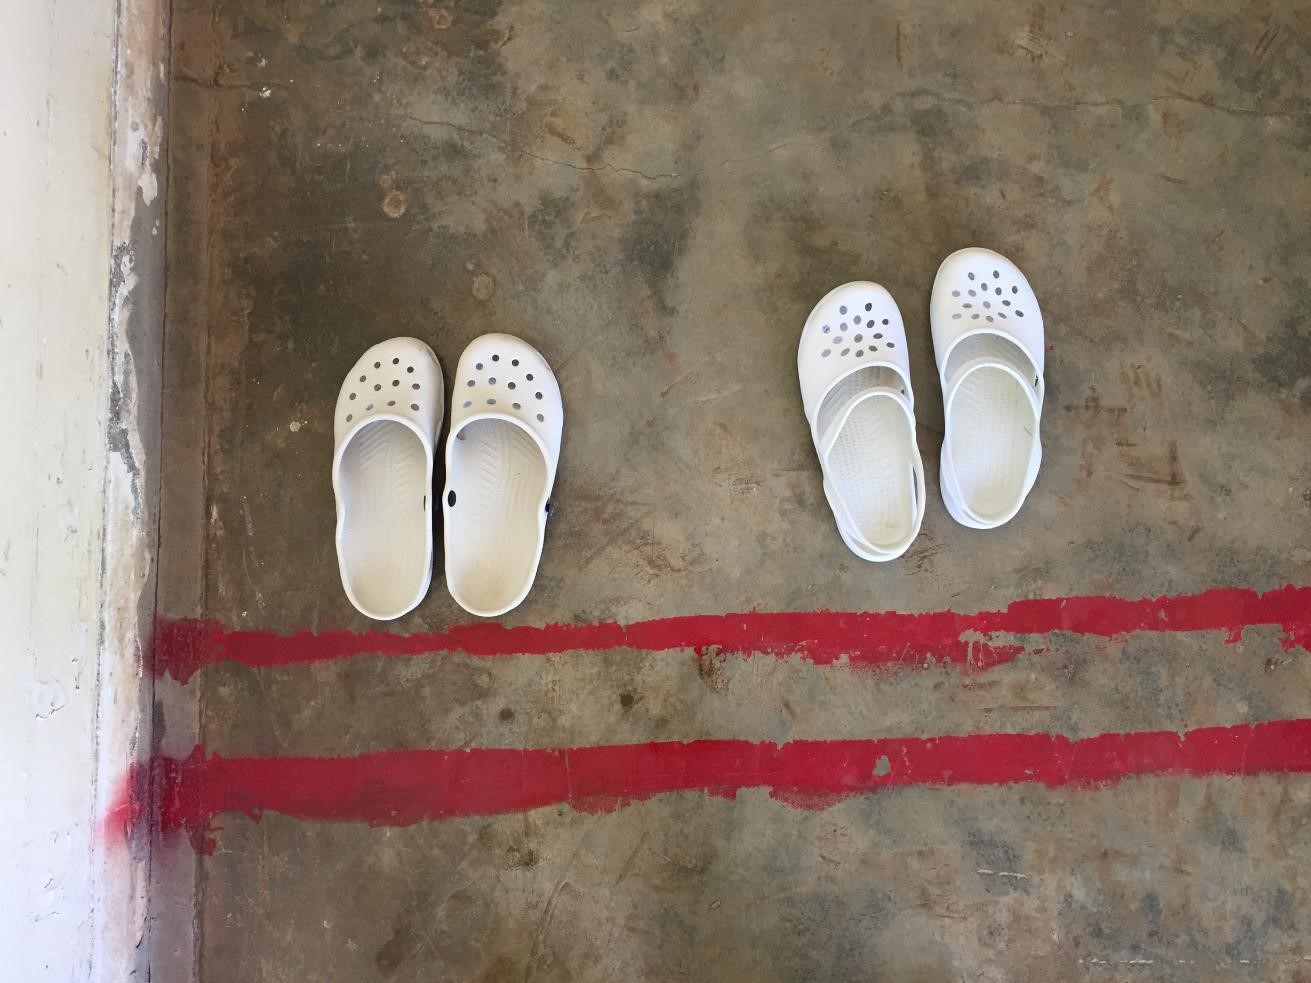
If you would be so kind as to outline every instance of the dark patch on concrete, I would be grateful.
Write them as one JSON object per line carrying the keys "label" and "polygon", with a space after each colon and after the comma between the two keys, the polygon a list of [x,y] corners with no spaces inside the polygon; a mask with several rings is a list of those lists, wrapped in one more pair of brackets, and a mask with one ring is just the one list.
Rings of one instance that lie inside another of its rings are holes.
{"label": "dark patch on concrete", "polygon": [[678,313],[670,300],[679,263],[688,248],[699,207],[699,195],[696,183],[687,181],[639,194],[633,216],[625,233],[622,244],[625,261],[643,281],[660,313],[669,316]]}
{"label": "dark patch on concrete", "polygon": [[1296,911],[1297,903],[1291,891],[1279,884],[1270,895],[1268,911],[1264,923],[1266,929],[1273,929],[1284,932],[1293,932],[1296,927]]}
{"label": "dark patch on concrete", "polygon": [[541,858],[535,850],[528,846],[512,845],[507,849],[508,865],[510,869],[530,869],[537,866]]}
{"label": "dark patch on concrete", "polygon": [[528,223],[537,241],[547,256],[556,261],[564,260],[571,253],[571,243],[574,236],[574,200],[567,196],[547,192],[529,214]]}
{"label": "dark patch on concrete", "polygon": [[727,656],[715,648],[708,648],[697,653],[696,667],[698,677],[708,690],[715,693],[723,693],[728,687],[731,681],[726,669]]}
{"label": "dark patch on concrete", "polygon": [[1299,308],[1289,314],[1272,334],[1265,347],[1253,356],[1253,363],[1265,382],[1282,390],[1291,397],[1301,385],[1300,399],[1303,409],[1311,409],[1311,299],[1303,290],[1299,295]]}
{"label": "dark patch on concrete", "polygon": [[408,959],[415,955],[422,943],[421,938],[407,921],[402,921],[394,927],[393,933],[388,940],[377,952],[374,959],[375,966],[384,977],[392,976]]}
{"label": "dark patch on concrete", "polygon": [[1153,937],[1158,936],[1161,930],[1162,906],[1159,894],[1155,891],[1146,891],[1140,901],[1139,908],[1148,925],[1149,935]]}

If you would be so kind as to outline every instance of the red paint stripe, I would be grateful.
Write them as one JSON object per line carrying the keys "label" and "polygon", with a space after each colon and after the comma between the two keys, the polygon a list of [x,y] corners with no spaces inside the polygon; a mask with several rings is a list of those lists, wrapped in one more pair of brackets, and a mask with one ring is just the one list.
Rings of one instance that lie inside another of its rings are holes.
{"label": "red paint stripe", "polygon": [[255,667],[317,662],[364,654],[398,656],[453,651],[479,656],[627,650],[652,652],[683,649],[802,657],[823,665],[844,657],[857,666],[946,662],[984,668],[1012,660],[1027,649],[1009,636],[1044,636],[1056,631],[1110,638],[1136,632],[1224,631],[1235,642],[1249,626],[1281,627],[1285,648],[1311,645],[1311,588],[1290,585],[1263,593],[1243,588],[1219,588],[1192,595],[1131,600],[1104,595],[1015,601],[1003,610],[962,614],[950,611],[922,613],[761,612],[664,618],[626,625],[609,623],[508,627],[491,621],[462,625],[443,631],[404,635],[380,631],[277,634],[273,632],[228,630],[209,620],[164,620],[158,625],[153,661],[154,672],[186,681],[201,667],[228,660]]}
{"label": "red paint stripe", "polygon": [[[147,780],[135,775],[127,789],[154,788],[159,811],[149,824],[163,831],[187,830],[199,849],[209,849],[213,819],[223,813],[240,812],[258,820],[266,810],[302,819],[398,825],[463,816],[509,813],[562,804],[589,811],[606,810],[668,791],[691,790],[732,797],[740,789],[767,788],[775,798],[799,807],[818,808],[844,797],[896,786],[1002,785],[1037,782],[1052,787],[1101,787],[1129,777],[1155,775],[1220,776],[1311,772],[1311,718],[1170,732],[1110,733],[1079,740],[1042,733],[771,743],[724,740],[547,749],[394,750],[354,757],[225,758],[196,749],[186,760],[157,758]],[[130,803],[121,812],[130,826],[142,823],[140,799],[124,799]]]}

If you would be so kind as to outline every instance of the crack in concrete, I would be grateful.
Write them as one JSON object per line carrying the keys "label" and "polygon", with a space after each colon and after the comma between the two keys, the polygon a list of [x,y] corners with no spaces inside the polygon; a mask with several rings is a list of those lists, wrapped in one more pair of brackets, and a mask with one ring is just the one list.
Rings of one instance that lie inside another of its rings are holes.
{"label": "crack in concrete", "polygon": [[237,81],[221,81],[217,78],[207,79],[181,73],[177,73],[172,77],[176,81],[193,85],[203,89],[237,91],[254,91],[278,89],[283,90],[290,89],[289,85],[274,81],[251,82]]}
{"label": "crack in concrete", "polygon": [[1034,99],[1009,99],[1001,97],[977,99],[920,88],[897,98],[924,96],[961,105],[973,106],[982,105],[1002,105],[1062,110],[1067,109],[1094,108],[1143,109],[1163,103],[1186,103],[1228,114],[1250,117],[1280,119],[1302,119],[1311,117],[1311,110],[1264,110],[1220,104],[1202,98],[1175,93],[1152,95],[1141,101],[1130,101],[1119,99],[1087,100],[1073,100],[1061,102],[1051,102]]}
{"label": "crack in concrete", "polygon": [[588,165],[547,157],[530,151],[493,133],[451,121],[425,118],[404,113],[391,112],[382,114],[385,118],[402,119],[422,125],[448,128],[464,134],[481,137],[492,141],[507,151],[542,162],[575,170],[593,172],[608,171],[636,176],[651,181],[679,178],[679,172],[649,174],[640,170],[604,162],[599,165]]}
{"label": "crack in concrete", "polygon": [[[919,89],[909,92],[901,93],[883,103],[879,111],[890,108],[893,102],[916,98],[927,98],[962,106],[998,105],[1057,110],[1070,110],[1086,108],[1110,108],[1122,110],[1141,109],[1159,104],[1180,102],[1242,117],[1273,119],[1300,119],[1311,118],[1311,110],[1270,111],[1228,106],[1181,94],[1157,95],[1138,102],[1113,99],[1101,100],[1078,100],[1063,102],[1048,102],[1040,100],[1010,99],[999,97],[980,99],[923,89]],[[741,157],[727,158],[720,162],[719,167],[753,161],[787,148],[814,146],[841,132],[850,130],[875,116],[878,112],[869,112],[811,138],[783,141],[758,152]]]}

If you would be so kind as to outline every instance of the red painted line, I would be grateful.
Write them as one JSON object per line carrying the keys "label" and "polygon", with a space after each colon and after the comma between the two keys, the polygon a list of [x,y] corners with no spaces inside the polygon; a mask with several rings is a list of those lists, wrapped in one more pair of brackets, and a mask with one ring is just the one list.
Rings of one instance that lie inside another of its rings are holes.
{"label": "red painted line", "polygon": [[609,623],[508,627],[492,621],[461,625],[442,631],[403,635],[382,631],[279,634],[267,631],[228,630],[210,620],[162,620],[157,627],[153,671],[186,682],[200,667],[228,660],[255,667],[317,662],[364,654],[399,656],[454,651],[480,656],[550,654],[624,649],[649,652],[683,649],[802,657],[824,665],[845,657],[854,666],[923,665],[936,661],[985,668],[1007,662],[1030,649],[1010,636],[1045,636],[1053,632],[1112,638],[1136,632],[1224,631],[1232,643],[1247,627],[1276,626],[1282,629],[1284,648],[1311,646],[1311,588],[1290,585],[1263,593],[1243,588],[1219,588],[1192,595],[1133,600],[1109,596],[1087,596],[1016,601],[1003,610],[962,614],[950,611],[922,613],[762,612],[671,617],[624,625]]}
{"label": "red painted line", "polygon": [[129,832],[143,826],[160,832],[187,831],[198,849],[211,850],[214,819],[224,813],[243,813],[257,821],[267,810],[304,820],[345,821],[397,826],[452,817],[514,813],[563,803],[585,811],[610,811],[629,802],[672,791],[693,790],[732,798],[740,789],[767,788],[773,797],[800,808],[821,808],[845,797],[897,786],[985,786],[1038,782],[1051,787],[1100,788],[1133,776],[1238,776],[1311,772],[1311,718],[1244,725],[1208,727],[1185,731],[1110,733],[1079,740],[1044,733],[994,734],[866,740],[799,741],[778,745],[732,739],[548,749],[393,750],[356,757],[223,758],[198,748],[184,760],[160,758],[136,774],[112,820]]}

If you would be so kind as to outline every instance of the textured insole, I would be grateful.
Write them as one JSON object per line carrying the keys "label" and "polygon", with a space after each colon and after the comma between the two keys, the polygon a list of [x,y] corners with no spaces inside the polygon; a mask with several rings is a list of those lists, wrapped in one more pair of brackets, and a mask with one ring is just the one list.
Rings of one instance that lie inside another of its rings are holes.
{"label": "textured insole", "polygon": [[[827,466],[829,481],[855,525],[857,535],[875,547],[889,550],[900,545],[913,528],[916,504],[911,429],[905,413],[891,398],[875,396],[859,402],[846,419],[828,455]],[[821,435],[837,413],[855,394],[875,386],[900,390],[903,382],[895,372],[884,368],[872,368],[848,375],[827,394],[816,421]]]}
{"label": "textured insole", "polygon": [[948,449],[963,505],[982,518],[1008,513],[1022,496],[1034,443],[1036,430],[1032,405],[1021,383],[1007,371],[992,366],[971,371],[962,381],[953,400],[950,418],[947,423]]}
{"label": "textured insole", "polygon": [[452,504],[448,496],[449,516],[446,532],[446,563],[451,589],[470,605],[481,610],[496,610],[508,606],[519,596],[532,578],[538,554],[542,500],[547,478],[546,462],[538,444],[522,428],[501,420],[479,420],[464,428],[453,443],[448,483],[456,498]]}
{"label": "textured insole", "polygon": [[340,549],[344,575],[358,601],[371,611],[383,613],[399,611],[409,606],[428,581],[430,573],[429,537],[431,517],[428,502],[429,485],[425,451],[418,436],[409,428],[393,421],[380,421],[363,428],[351,441],[343,455],[339,473],[344,510]]}

